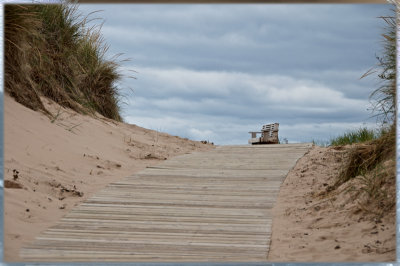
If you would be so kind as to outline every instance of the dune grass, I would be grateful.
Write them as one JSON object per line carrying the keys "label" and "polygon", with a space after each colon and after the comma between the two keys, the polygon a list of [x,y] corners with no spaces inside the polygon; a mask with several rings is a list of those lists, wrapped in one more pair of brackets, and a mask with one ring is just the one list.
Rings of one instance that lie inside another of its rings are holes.
{"label": "dune grass", "polygon": [[87,27],[88,18],[78,14],[76,5],[63,4],[51,5],[25,5],[5,4],[5,91],[22,104],[34,110],[41,110],[48,113],[41,101],[40,97],[45,96],[64,106],[82,113],[92,113],[97,112],[108,118],[121,121],[119,105],[120,94],[116,84],[121,78],[119,70],[120,63],[115,57],[109,60],[105,58],[108,47],[101,36],[99,27]]}
{"label": "dune grass", "polygon": [[359,207],[367,214],[373,214],[379,217],[382,217],[390,213],[395,215],[395,209],[396,191],[395,187],[396,181],[396,112],[397,108],[396,103],[396,35],[397,27],[395,15],[387,17],[381,17],[385,22],[387,26],[383,35],[383,50],[382,55],[377,57],[378,63],[376,67],[364,74],[362,78],[376,72],[381,81],[380,86],[371,93],[370,98],[373,104],[373,110],[374,114],[382,124],[380,131],[375,131],[364,128],[354,131],[348,132],[343,135],[336,138],[331,141],[331,145],[343,145],[354,144],[348,149],[347,158],[344,162],[341,170],[333,187],[337,188],[348,181],[357,178],[360,182],[360,187],[352,191],[359,200]]}
{"label": "dune grass", "polygon": [[359,175],[362,175],[374,169],[378,164],[387,159],[395,159],[395,146],[396,136],[395,132],[396,130],[393,125],[388,131],[382,131],[382,135],[377,138],[364,143],[364,144],[355,145],[349,149],[349,155],[348,160],[346,160],[342,170],[339,176],[337,183],[339,185]]}
{"label": "dune grass", "polygon": [[394,176],[396,169],[395,159],[384,163],[380,163],[371,171],[366,174],[359,176],[360,184],[361,182],[360,191],[356,191],[356,195],[361,198],[358,205],[360,209],[367,213],[370,213],[380,218],[393,211],[396,204],[396,180]]}
{"label": "dune grass", "polygon": [[[394,123],[396,115],[396,49],[396,31],[398,30],[396,20],[396,15],[391,16],[384,16],[380,17],[386,24],[385,31],[382,35],[383,48],[380,56],[375,56],[378,62],[376,66],[365,73],[361,78],[363,78],[371,74],[376,73],[380,80],[380,86],[371,93],[370,98],[373,104],[373,111],[376,117],[384,123]],[[395,13],[396,7],[394,7],[393,12]]]}
{"label": "dune grass", "polygon": [[[371,97],[375,99],[374,110],[376,116],[382,117],[382,125],[379,132],[375,132],[366,128],[361,128],[355,131],[349,132],[332,140],[331,145],[344,145],[356,143],[365,143],[365,145],[357,145],[351,149],[349,159],[343,170],[338,182],[342,183],[356,176],[365,172],[373,170],[379,163],[388,158],[395,158],[396,132],[396,125],[395,121],[397,105],[396,104],[396,30],[397,32],[396,15],[381,17],[387,25],[383,34],[383,47],[382,56],[377,56],[378,63],[374,70],[370,70],[361,77],[362,78],[373,73],[377,73],[381,81],[381,85],[371,93]],[[395,9],[392,10],[395,14]]]}
{"label": "dune grass", "polygon": [[343,145],[347,145],[355,143],[361,143],[365,142],[370,141],[379,137],[379,133],[376,133],[376,131],[366,128],[360,128],[357,130],[349,131],[340,136],[339,136],[335,138],[330,141],[330,145],[335,146]]}

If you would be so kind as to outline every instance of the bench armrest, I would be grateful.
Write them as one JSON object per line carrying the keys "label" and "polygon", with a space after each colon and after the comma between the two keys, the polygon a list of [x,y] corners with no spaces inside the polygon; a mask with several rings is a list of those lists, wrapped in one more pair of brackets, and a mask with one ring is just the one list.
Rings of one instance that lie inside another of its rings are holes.
{"label": "bench armrest", "polygon": [[257,137],[257,133],[263,133],[261,132],[248,132],[251,134],[251,138],[256,138]]}

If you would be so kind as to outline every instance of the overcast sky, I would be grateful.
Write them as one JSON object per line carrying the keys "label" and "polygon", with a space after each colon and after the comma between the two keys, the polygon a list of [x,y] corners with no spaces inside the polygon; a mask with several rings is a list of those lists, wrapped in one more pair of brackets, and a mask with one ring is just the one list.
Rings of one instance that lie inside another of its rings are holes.
{"label": "overcast sky", "polygon": [[188,5],[119,5],[115,4],[97,5],[90,4],[78,7],[83,14],[98,10],[104,10],[91,17],[100,17],[105,20],[101,31],[110,48],[108,56],[124,53],[122,57],[132,60],[123,64],[123,71],[134,70],[136,79],[125,79],[119,84],[125,97],[122,107],[123,117],[126,122],[196,140],[208,140],[217,144],[246,144],[250,135],[247,131],[258,131],[263,124],[278,122],[280,126],[279,137],[288,139],[289,143],[312,141],[325,141],[346,131],[365,125],[371,127],[375,125],[375,119],[371,118],[369,95],[379,84],[375,76],[360,80],[361,76],[376,63],[375,55],[379,55],[382,50],[382,34],[385,24],[378,16],[391,14],[391,5],[362,5],[290,4]]}

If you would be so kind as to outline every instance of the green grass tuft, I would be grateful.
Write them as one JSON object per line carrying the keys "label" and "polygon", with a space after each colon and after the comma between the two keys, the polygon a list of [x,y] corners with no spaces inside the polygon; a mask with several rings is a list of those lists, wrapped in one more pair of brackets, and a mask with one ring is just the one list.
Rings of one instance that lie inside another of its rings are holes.
{"label": "green grass tuft", "polygon": [[345,133],[341,136],[339,136],[331,140],[330,143],[333,146],[347,145],[355,143],[361,143],[373,140],[379,137],[379,133],[377,133],[373,130],[365,128],[361,128],[353,131],[349,131]]}

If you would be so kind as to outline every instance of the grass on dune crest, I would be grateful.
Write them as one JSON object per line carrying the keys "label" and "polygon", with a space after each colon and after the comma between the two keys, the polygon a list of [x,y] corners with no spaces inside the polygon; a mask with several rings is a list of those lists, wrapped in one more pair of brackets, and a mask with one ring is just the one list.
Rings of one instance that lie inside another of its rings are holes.
{"label": "grass on dune crest", "polygon": [[380,137],[350,147],[349,152],[349,158],[345,162],[343,169],[336,184],[341,184],[359,175],[365,174],[365,173],[374,169],[377,165],[383,161],[388,159],[395,158],[395,143],[396,139],[395,128],[394,126],[388,130],[382,132]]}
{"label": "grass on dune crest", "polygon": [[338,187],[343,184],[347,184],[348,181],[354,180],[358,182],[358,189],[354,189],[354,183],[350,182],[347,189],[353,194],[353,198],[358,201],[359,210],[363,211],[366,214],[371,214],[376,217],[383,217],[389,214],[395,215],[396,197],[396,130],[393,125],[391,129],[383,133],[379,138],[363,143],[354,145],[348,150],[347,159],[343,162],[343,166],[334,186]]}
{"label": "grass on dune crest", "polygon": [[82,113],[90,113],[97,112],[108,118],[121,121],[119,105],[120,94],[116,84],[121,78],[119,70],[120,62],[116,57],[109,59],[104,58],[108,48],[100,33],[100,27],[87,27],[88,17],[84,17],[78,14],[76,5],[59,4],[55,5],[20,5],[6,4],[5,12],[5,90],[20,103],[32,109],[47,112],[40,100],[40,96],[45,96],[64,106]]}
{"label": "grass on dune crest", "polygon": [[365,74],[361,78],[376,73],[380,81],[380,86],[371,93],[370,98],[372,102],[374,115],[382,124],[379,132],[362,128],[356,131],[348,132],[330,141],[332,146],[343,146],[347,145],[345,158],[343,161],[342,168],[333,186],[328,187],[327,192],[346,184],[348,190],[354,196],[353,200],[358,200],[359,209],[366,214],[371,214],[380,217],[390,214],[391,216],[395,216],[396,196],[396,113],[397,108],[396,103],[396,32],[398,29],[396,22],[396,15],[381,17],[386,24],[385,32],[382,35],[383,46],[382,55],[377,57],[377,66]]}
{"label": "grass on dune crest", "polygon": [[342,151],[341,159],[341,167],[331,185],[326,187],[326,191],[321,194],[334,197],[343,191],[351,194],[352,201],[357,202],[355,213],[362,212],[363,215],[378,219],[389,215],[390,217],[395,216],[396,196],[396,128],[394,124],[390,128],[382,129],[378,132],[373,130],[361,129],[347,133],[335,139],[331,143],[334,149]]}
{"label": "grass on dune crest", "polygon": [[335,146],[342,145],[346,145],[356,143],[360,143],[372,140],[378,138],[381,133],[377,133],[376,131],[366,128],[360,128],[360,129],[352,131],[347,132],[342,135],[335,138],[330,141],[330,145]]}

